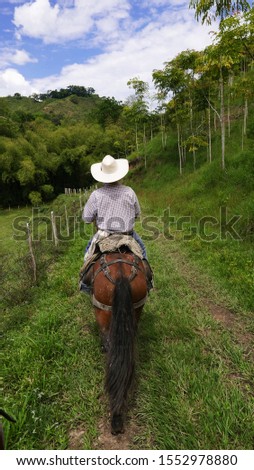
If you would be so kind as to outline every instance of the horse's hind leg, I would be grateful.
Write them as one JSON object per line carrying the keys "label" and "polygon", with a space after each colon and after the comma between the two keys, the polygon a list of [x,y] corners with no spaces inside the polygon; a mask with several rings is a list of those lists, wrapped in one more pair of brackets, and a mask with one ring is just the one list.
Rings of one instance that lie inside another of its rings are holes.
{"label": "horse's hind leg", "polygon": [[102,344],[102,348],[103,352],[108,352],[109,346],[109,330],[111,318],[111,311],[107,311],[96,308],[95,313],[96,321],[99,327],[100,335]]}
{"label": "horse's hind leg", "polygon": [[109,349],[109,337],[108,332],[106,332],[100,331],[101,343],[101,348],[103,353],[108,353]]}

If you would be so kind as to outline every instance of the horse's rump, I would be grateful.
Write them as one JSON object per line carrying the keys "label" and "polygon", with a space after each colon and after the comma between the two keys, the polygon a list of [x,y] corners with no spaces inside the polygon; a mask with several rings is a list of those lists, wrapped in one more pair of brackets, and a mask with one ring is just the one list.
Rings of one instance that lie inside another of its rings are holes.
{"label": "horse's rump", "polygon": [[141,259],[131,252],[114,252],[110,253],[105,253],[100,256],[99,260],[96,261],[93,267],[93,303],[96,308],[109,312],[112,310],[113,297],[116,281],[119,278],[125,278],[129,281],[130,285],[134,310],[143,306],[145,302],[147,294],[147,283],[145,270]]}

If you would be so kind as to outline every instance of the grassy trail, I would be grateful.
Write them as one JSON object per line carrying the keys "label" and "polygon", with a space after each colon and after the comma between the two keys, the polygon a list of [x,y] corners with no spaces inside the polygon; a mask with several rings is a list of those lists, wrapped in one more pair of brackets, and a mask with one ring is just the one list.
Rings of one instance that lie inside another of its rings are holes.
{"label": "grassy trail", "polygon": [[253,405],[253,321],[251,315],[232,307],[231,299],[205,275],[192,265],[181,252],[181,243],[169,243],[162,238],[154,242],[147,243],[150,261],[154,269],[156,287],[145,307],[139,327],[136,381],[125,434],[116,438],[110,436],[106,401],[103,389],[104,371],[104,361],[89,299],[77,291],[77,278],[85,242],[78,238],[50,269],[47,278],[42,281],[39,287],[35,287],[30,302],[18,305],[4,315],[8,319],[4,336],[5,357],[4,398],[3,407],[17,418],[17,425],[5,424],[8,449],[64,449],[68,448],[93,449],[252,449],[254,444]]}
{"label": "grassy trail", "polygon": [[156,289],[147,308],[151,316],[154,332],[148,340],[151,362],[148,367],[149,379],[142,379],[143,398],[149,426],[150,439],[155,435],[158,448],[178,449],[211,448],[223,449],[252,448],[254,440],[253,411],[253,317],[251,313],[231,311],[231,298],[206,275],[201,273],[181,252],[181,243],[169,244],[162,240],[151,246],[152,254],[151,261],[156,267]]}

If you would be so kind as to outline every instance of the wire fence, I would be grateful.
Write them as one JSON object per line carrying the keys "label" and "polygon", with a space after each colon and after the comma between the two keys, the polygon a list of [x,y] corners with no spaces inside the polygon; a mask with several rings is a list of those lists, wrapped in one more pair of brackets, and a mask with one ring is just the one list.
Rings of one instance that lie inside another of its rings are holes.
{"label": "wire fence", "polygon": [[[76,231],[81,229],[84,224],[82,222],[82,214],[83,208],[88,198],[96,186],[87,189],[70,193],[65,190],[65,194],[59,196],[51,207],[32,208],[32,213],[31,217],[17,216],[13,222],[13,236],[16,241],[15,251],[1,254],[0,275],[0,304],[3,308],[12,307],[25,301],[29,301],[30,296],[32,293],[32,287],[39,285],[42,280],[46,277],[48,269],[64,251],[69,244],[65,243],[74,240]],[[18,241],[22,241],[22,250],[17,251],[17,247],[21,247]],[[65,196],[72,196],[71,198]]]}

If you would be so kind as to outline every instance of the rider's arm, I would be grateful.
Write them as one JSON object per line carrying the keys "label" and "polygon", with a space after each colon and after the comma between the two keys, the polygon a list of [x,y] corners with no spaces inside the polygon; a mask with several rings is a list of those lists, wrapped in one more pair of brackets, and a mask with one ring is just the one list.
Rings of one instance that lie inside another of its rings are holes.
{"label": "rider's arm", "polygon": [[85,205],[82,215],[82,220],[83,218],[84,222],[89,224],[93,222],[95,222],[96,224],[97,211],[96,196],[94,191],[90,196],[86,204]]}

